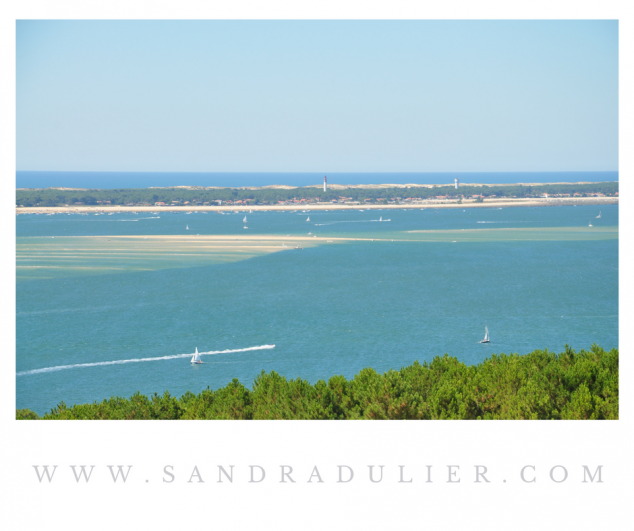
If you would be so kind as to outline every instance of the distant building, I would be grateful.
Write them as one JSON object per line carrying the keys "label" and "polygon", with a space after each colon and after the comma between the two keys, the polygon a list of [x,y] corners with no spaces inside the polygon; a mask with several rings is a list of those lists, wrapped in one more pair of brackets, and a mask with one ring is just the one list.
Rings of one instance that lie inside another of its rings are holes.
{"label": "distant building", "polygon": [[457,178],[454,179],[455,183],[455,189],[459,189],[459,179]]}
{"label": "distant building", "polygon": [[326,192],[327,192],[327,178],[325,175],[324,180],[323,191]]}

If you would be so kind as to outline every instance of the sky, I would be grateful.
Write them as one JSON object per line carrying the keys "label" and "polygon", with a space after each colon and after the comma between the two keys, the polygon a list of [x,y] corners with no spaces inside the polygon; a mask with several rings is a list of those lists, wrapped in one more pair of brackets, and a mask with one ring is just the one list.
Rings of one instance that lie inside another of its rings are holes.
{"label": "sky", "polygon": [[618,23],[614,21],[18,21],[16,47],[17,171],[304,172],[389,172],[618,171]]}

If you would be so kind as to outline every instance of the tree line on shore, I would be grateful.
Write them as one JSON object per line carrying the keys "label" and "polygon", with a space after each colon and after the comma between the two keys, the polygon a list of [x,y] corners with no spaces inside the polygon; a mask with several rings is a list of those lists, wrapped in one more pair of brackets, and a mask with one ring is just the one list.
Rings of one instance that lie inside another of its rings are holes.
{"label": "tree line on shore", "polygon": [[520,198],[537,197],[546,194],[553,196],[564,194],[585,196],[599,194],[614,196],[618,193],[618,182],[604,182],[606,183],[523,185],[489,185],[479,186],[461,185],[458,190],[453,186],[390,188],[349,188],[324,192],[321,188],[307,187],[288,189],[265,188],[253,189],[231,188],[201,189],[167,188],[65,190],[52,188],[40,189],[20,189],[16,191],[16,205],[25,207],[40,206],[72,206],[78,203],[86,205],[99,205],[103,204],[120,205],[131,204],[135,205],[146,204],[153,205],[158,202],[169,204],[173,202],[206,203],[246,201],[250,204],[277,204],[281,201],[297,200],[329,202],[343,198],[350,201],[359,201],[375,203],[385,203],[411,198],[430,199],[439,196],[450,199],[469,198],[475,195],[481,195],[485,198],[494,196],[503,198],[516,197]]}
{"label": "tree line on shore", "polygon": [[393,370],[380,374],[371,368],[364,368],[351,381],[342,376],[333,376],[328,381],[320,380],[313,385],[301,378],[288,380],[275,372],[262,373],[255,379],[251,391],[236,379],[227,385],[214,391],[208,388],[197,394],[188,392],[178,399],[166,392],[162,395],[145,396],[138,393],[129,398],[114,397],[100,402],[68,406],[63,402],[41,417],[29,409],[16,410],[16,419],[117,419],[121,420],[166,419],[479,419],[619,419],[619,371],[618,348],[607,351],[595,344],[588,350],[576,352],[567,345],[565,351],[559,354],[543,350],[536,350],[526,355],[494,355],[477,365],[467,365],[448,355],[435,357],[430,363],[414,363],[397,371]]}

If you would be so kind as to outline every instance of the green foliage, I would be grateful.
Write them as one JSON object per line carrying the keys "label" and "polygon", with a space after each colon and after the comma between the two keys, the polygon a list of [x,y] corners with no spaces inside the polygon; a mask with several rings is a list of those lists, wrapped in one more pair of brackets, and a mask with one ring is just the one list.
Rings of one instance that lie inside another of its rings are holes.
{"label": "green foliage", "polygon": [[435,357],[430,364],[416,362],[397,371],[393,370],[380,374],[371,368],[362,369],[351,381],[342,376],[332,376],[327,383],[321,379],[313,385],[299,378],[289,380],[275,372],[260,374],[255,380],[251,391],[235,379],[226,386],[215,391],[207,388],[198,395],[188,392],[178,400],[167,392],[149,397],[136,393],[129,399],[114,397],[99,403],[74,405],[70,408],[63,402],[42,417],[27,409],[16,410],[17,419],[285,419],[618,419],[618,349],[607,351],[596,345],[577,353],[566,344],[565,352],[558,354],[540,349],[526,355],[495,355],[474,366],[468,366],[449,356]]}
{"label": "green foliage", "polygon": [[16,420],[34,420],[39,418],[37,414],[34,412],[28,409],[17,409],[16,412]]}
{"label": "green foliage", "polygon": [[217,201],[247,201],[251,204],[273,204],[294,199],[327,202],[345,197],[348,201],[357,201],[386,204],[408,198],[428,199],[439,195],[454,199],[476,195],[503,197],[538,197],[545,193],[550,195],[563,194],[575,194],[588,195],[599,193],[613,197],[618,191],[618,182],[606,182],[602,183],[572,184],[549,184],[528,186],[516,185],[489,185],[479,186],[461,185],[457,191],[453,185],[430,187],[383,188],[349,188],[325,192],[319,187],[303,187],[288,189],[260,188],[256,189],[228,188],[205,188],[195,189],[173,188],[117,189],[63,190],[53,188],[39,189],[17,189],[16,194],[16,204],[26,206],[74,206],[76,202],[84,205],[103,206],[105,201],[110,201],[109,205],[144,204],[153,205],[157,202],[170,203],[177,200],[181,206],[187,201],[190,205],[208,203],[215,205]]}

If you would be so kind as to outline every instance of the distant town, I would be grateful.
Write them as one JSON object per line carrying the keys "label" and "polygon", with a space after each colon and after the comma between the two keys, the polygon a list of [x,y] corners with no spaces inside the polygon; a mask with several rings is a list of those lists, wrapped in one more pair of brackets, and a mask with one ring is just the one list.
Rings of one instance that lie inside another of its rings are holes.
{"label": "distant town", "polygon": [[72,189],[66,188],[16,189],[16,207],[128,206],[153,206],[157,207],[176,206],[265,206],[346,204],[353,205],[393,205],[484,202],[493,200],[528,199],[619,198],[618,182],[540,184],[476,185],[472,184],[460,185],[456,183],[451,185],[361,185],[351,186],[339,185],[296,187],[284,186],[229,188],[183,187],[163,188],[111,189]]}

